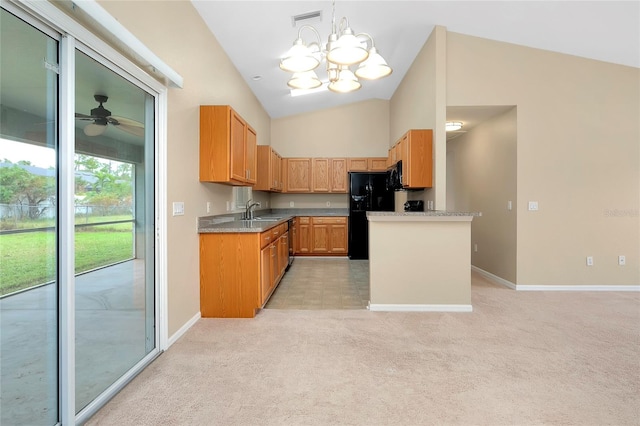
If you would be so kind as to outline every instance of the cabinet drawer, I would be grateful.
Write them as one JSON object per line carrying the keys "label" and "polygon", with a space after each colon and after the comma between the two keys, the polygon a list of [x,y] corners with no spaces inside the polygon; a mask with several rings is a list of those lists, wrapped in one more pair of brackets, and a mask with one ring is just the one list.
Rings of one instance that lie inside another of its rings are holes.
{"label": "cabinet drawer", "polygon": [[263,248],[270,244],[275,240],[272,230],[270,230],[260,234],[261,238],[261,244],[260,242],[261,248]]}
{"label": "cabinet drawer", "polygon": [[346,224],[347,222],[347,218],[345,217],[314,217],[313,220],[313,224]]}
{"label": "cabinet drawer", "polygon": [[301,224],[309,224],[310,222],[310,217],[298,217],[298,222]]}

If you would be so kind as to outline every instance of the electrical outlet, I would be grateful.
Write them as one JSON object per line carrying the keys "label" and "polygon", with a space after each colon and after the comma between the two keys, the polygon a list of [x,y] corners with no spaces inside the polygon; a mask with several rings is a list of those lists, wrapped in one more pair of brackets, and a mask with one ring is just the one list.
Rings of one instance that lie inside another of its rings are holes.
{"label": "electrical outlet", "polygon": [[528,206],[528,210],[531,211],[536,211],[539,209],[538,202],[536,201],[529,201]]}
{"label": "electrical outlet", "polygon": [[330,207],[331,206],[331,202],[329,201],[326,202],[326,207]]}
{"label": "electrical outlet", "polygon": [[474,252],[478,252],[478,245],[476,244],[474,244]]}
{"label": "electrical outlet", "polygon": [[290,207],[294,207],[294,201],[290,201],[289,205]]}
{"label": "electrical outlet", "polygon": [[508,201],[507,204],[507,208],[510,212],[512,209],[512,201]]}
{"label": "electrical outlet", "polygon": [[209,213],[211,212],[211,204],[210,202],[206,202],[206,212]]}
{"label": "electrical outlet", "polygon": [[230,201],[226,201],[226,211],[230,211],[231,210],[230,205],[231,204]]}
{"label": "electrical outlet", "polygon": [[268,208],[269,206],[269,201],[266,201],[265,204],[265,208]]}
{"label": "electrical outlet", "polygon": [[618,265],[621,266],[625,266],[626,264],[626,257],[624,255],[620,255],[619,257],[618,255]]}
{"label": "electrical outlet", "polygon": [[586,265],[589,266],[593,266],[594,264],[594,260],[592,256],[587,256],[586,259]]}

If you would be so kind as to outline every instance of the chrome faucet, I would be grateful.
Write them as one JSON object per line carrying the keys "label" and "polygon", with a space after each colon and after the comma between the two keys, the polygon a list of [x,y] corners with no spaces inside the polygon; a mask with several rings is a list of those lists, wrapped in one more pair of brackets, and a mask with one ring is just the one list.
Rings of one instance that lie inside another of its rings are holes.
{"label": "chrome faucet", "polygon": [[254,213],[253,208],[257,206],[261,206],[259,202],[251,203],[252,199],[249,199],[246,204],[246,206],[244,218],[246,220],[253,220],[254,216]]}

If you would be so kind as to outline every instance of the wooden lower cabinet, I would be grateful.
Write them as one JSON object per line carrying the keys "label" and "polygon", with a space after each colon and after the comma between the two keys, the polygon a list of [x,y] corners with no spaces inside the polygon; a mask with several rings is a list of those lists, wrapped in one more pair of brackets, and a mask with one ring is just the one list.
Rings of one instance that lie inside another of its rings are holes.
{"label": "wooden lower cabinet", "polygon": [[296,217],[296,228],[297,236],[295,241],[294,239],[294,252],[296,255],[305,254],[309,254],[311,251],[311,244],[310,240],[311,236],[311,228],[310,217]]}
{"label": "wooden lower cabinet", "polygon": [[348,232],[347,217],[300,217],[296,218],[297,222],[297,242],[294,246],[296,255],[346,255],[348,252]]}
{"label": "wooden lower cabinet", "polygon": [[288,242],[289,234],[284,223],[262,233],[210,233],[200,234],[200,308],[202,317],[251,318],[255,316],[257,310],[264,306],[284,274],[288,260]]}

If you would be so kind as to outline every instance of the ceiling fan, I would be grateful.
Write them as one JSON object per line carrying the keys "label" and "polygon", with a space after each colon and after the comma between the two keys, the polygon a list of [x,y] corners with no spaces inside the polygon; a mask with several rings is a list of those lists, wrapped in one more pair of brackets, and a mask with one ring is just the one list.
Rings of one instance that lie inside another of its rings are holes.
{"label": "ceiling fan", "polygon": [[95,101],[99,103],[99,106],[91,110],[91,115],[87,115],[78,113],[75,114],[76,119],[84,121],[92,121],[84,127],[83,131],[88,136],[98,136],[105,132],[108,125],[112,125],[119,129],[136,136],[144,137],[144,124],[127,118],[112,116],[110,111],[103,107],[103,103],[107,102],[109,96],[97,94],[94,97]]}

